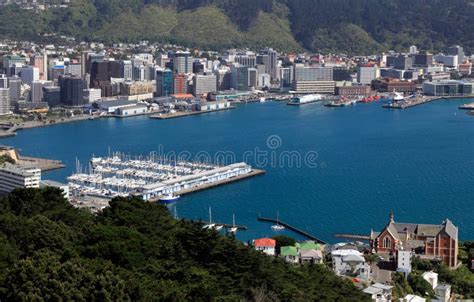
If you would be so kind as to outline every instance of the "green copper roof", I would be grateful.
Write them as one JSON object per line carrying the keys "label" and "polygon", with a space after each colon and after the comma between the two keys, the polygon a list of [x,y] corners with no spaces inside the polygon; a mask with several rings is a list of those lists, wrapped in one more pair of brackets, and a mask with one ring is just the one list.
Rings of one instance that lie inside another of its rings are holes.
{"label": "green copper roof", "polygon": [[283,246],[285,247],[281,247],[280,252],[281,256],[298,256],[297,248],[294,246]]}
{"label": "green copper roof", "polygon": [[307,242],[300,243],[300,249],[303,250],[309,250],[311,249],[320,250],[321,248],[320,244],[316,243],[313,241],[305,241]]}

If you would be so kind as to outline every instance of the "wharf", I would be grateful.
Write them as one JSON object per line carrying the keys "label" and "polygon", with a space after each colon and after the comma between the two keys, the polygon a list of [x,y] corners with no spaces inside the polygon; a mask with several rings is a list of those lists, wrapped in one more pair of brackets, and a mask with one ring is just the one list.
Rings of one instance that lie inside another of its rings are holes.
{"label": "wharf", "polygon": [[340,238],[352,239],[361,240],[370,240],[370,236],[366,235],[352,234],[336,234],[335,237]]}
{"label": "wharf", "polygon": [[230,106],[230,107],[212,110],[200,111],[179,111],[174,113],[154,114],[149,116],[149,118],[154,119],[168,119],[182,117],[188,116],[215,112],[233,109],[237,108],[234,106]]}
{"label": "wharf", "polygon": [[307,232],[293,226],[289,224],[276,219],[259,216],[257,219],[259,221],[275,223],[279,224],[294,232],[299,234],[311,240],[313,240],[321,244],[327,244],[326,242],[312,235]]}
{"label": "wharf", "polygon": [[251,173],[244,174],[230,178],[218,181],[211,183],[198,186],[187,189],[181,190],[177,192],[176,191],[176,195],[184,195],[204,190],[229,183],[245,179],[265,174],[266,173],[264,170],[256,169],[252,169]]}
{"label": "wharf", "polygon": [[440,99],[439,97],[418,97],[414,99],[407,101],[400,101],[396,103],[394,103],[386,104],[382,106],[383,108],[394,109],[404,109],[424,104]]}
{"label": "wharf", "polygon": [[32,157],[20,156],[18,159],[18,164],[21,165],[29,166],[33,166],[39,169],[43,172],[48,171],[64,168],[65,166],[61,161],[41,158]]}
{"label": "wharf", "polygon": [[289,101],[288,103],[287,101],[287,105],[294,106],[301,106],[314,103],[326,101],[323,99],[320,100],[309,101],[302,103]]}

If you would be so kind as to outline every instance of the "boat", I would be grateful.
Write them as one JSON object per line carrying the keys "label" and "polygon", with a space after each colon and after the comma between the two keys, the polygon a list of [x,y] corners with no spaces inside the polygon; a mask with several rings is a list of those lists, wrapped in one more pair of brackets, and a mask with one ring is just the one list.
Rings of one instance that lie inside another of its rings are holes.
{"label": "boat", "polygon": [[179,195],[167,194],[159,198],[159,201],[162,203],[170,203],[175,201],[181,197]]}
{"label": "boat", "polygon": [[204,225],[203,228],[204,229],[213,229],[217,231],[220,231],[223,227],[222,225],[218,225],[214,223],[212,223],[212,214],[211,207],[209,207],[209,224]]}
{"label": "boat", "polygon": [[283,225],[279,224],[279,212],[277,212],[277,221],[276,225],[272,225],[271,227],[273,231],[279,231],[285,229],[285,227]]}
{"label": "boat", "polygon": [[300,97],[293,98],[290,102],[286,103],[289,105],[299,105],[311,103],[321,101],[324,99],[323,95],[319,94],[307,94],[309,95],[304,95]]}
{"label": "boat", "polygon": [[238,229],[235,224],[235,214],[233,214],[233,226],[229,229],[229,233],[231,233],[235,234],[238,230]]}
{"label": "boat", "polygon": [[264,103],[266,101],[265,97],[260,97],[260,100],[259,98],[260,103]]}

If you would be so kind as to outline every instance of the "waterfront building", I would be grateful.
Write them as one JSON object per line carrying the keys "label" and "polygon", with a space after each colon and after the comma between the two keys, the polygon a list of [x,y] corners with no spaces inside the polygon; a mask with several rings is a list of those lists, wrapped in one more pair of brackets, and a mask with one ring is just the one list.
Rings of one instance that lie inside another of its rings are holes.
{"label": "waterfront building", "polygon": [[191,73],[192,73],[193,67],[193,59],[189,51],[179,51],[175,52],[172,60],[173,64],[173,69],[174,73],[182,74]]}
{"label": "waterfront building", "polygon": [[258,77],[257,87],[262,88],[269,88],[271,85],[271,78],[269,74],[265,74],[259,74]]}
{"label": "waterfront building", "polygon": [[336,86],[335,89],[335,94],[338,95],[349,97],[368,96],[371,94],[371,87],[368,85],[349,85],[345,86]]}
{"label": "waterfront building", "polygon": [[442,261],[451,268],[457,266],[458,246],[458,229],[451,221],[447,219],[440,225],[409,223],[399,223],[394,221],[393,213],[390,213],[389,221],[381,232],[377,232],[371,231],[371,247],[379,254],[390,254],[402,249],[408,251],[412,251],[417,255],[425,259],[437,259]]}
{"label": "waterfront building", "polygon": [[305,66],[302,64],[296,64],[294,68],[294,81],[333,81],[333,67],[321,67]]}
{"label": "waterfront building", "polygon": [[250,90],[249,87],[249,67],[237,65],[232,65],[231,68],[231,78],[230,76],[231,83],[230,87],[236,90]]}
{"label": "waterfront building", "polygon": [[156,75],[156,95],[159,96],[167,96],[174,93],[173,77],[173,73],[171,70],[167,69],[165,70],[157,70]]}
{"label": "waterfront building", "polygon": [[67,76],[61,76],[58,83],[59,83],[61,99],[61,104],[68,106],[74,107],[81,106],[85,104],[84,97],[83,98],[85,86],[84,82],[81,77]]}
{"label": "waterfront building", "polygon": [[215,72],[216,76],[216,86],[217,84],[216,90],[219,91],[225,91],[230,89],[231,83],[231,74],[229,70],[227,69],[219,69]]}
{"label": "waterfront building", "polygon": [[50,108],[60,106],[61,102],[61,100],[60,87],[56,86],[45,86],[47,87],[43,87],[43,101],[47,103]]}
{"label": "waterfront building", "polygon": [[9,88],[0,88],[0,115],[3,115],[10,114],[10,93]]}
{"label": "waterfront building", "polygon": [[272,256],[276,255],[275,254],[276,240],[269,238],[259,238],[261,239],[256,239],[253,241],[253,245],[255,249],[255,250],[260,251],[267,255]]}
{"label": "waterfront building", "polygon": [[96,101],[101,100],[101,89],[91,88],[87,89],[84,89],[83,93],[84,93],[83,97],[85,98],[87,104],[88,103],[92,103]]}
{"label": "waterfront building", "polygon": [[184,74],[174,74],[173,81],[173,94],[187,94],[188,92],[188,85],[187,76]]}
{"label": "waterfront building", "polygon": [[380,71],[378,67],[379,66],[374,65],[374,66],[367,65],[357,66],[357,82],[361,84],[366,84],[370,85],[372,81],[380,77]]}
{"label": "waterfront building", "polygon": [[194,76],[193,81],[193,95],[195,96],[199,96],[206,95],[210,92],[214,92],[216,91],[217,79],[215,74],[198,74]]}
{"label": "waterfront building", "polygon": [[379,92],[394,92],[407,93],[411,93],[415,92],[416,88],[416,84],[414,82],[408,81],[402,81],[398,79],[388,78],[380,78],[382,79],[377,79],[372,81],[371,85],[373,89]]}
{"label": "waterfront building", "polygon": [[294,81],[291,87],[291,91],[295,92],[296,93],[307,93],[328,94],[334,94],[335,90],[335,82],[333,81]]}
{"label": "waterfront building", "polygon": [[248,87],[251,89],[255,89],[258,85],[258,72],[256,68],[248,68]]}
{"label": "waterfront building", "polygon": [[21,69],[20,74],[22,82],[31,86],[34,81],[39,81],[40,76],[38,68],[33,66],[23,66]]}
{"label": "waterfront building", "polygon": [[291,88],[291,84],[293,81],[293,74],[294,76],[293,66],[289,66],[291,67],[280,68],[280,89],[283,91],[289,91]]}
{"label": "waterfront building", "polygon": [[423,94],[431,96],[471,96],[473,93],[473,83],[467,82],[465,81],[449,80],[442,81],[424,82],[422,87],[423,91]]}
{"label": "waterfront building", "polygon": [[41,180],[41,170],[37,168],[33,167],[27,167],[6,163],[2,166],[0,166],[0,192],[8,193],[17,188],[38,188]]}
{"label": "waterfront building", "polygon": [[219,101],[209,101],[211,102],[205,101],[201,102],[197,104],[197,110],[200,111],[220,110],[228,108],[231,106],[229,101],[225,100],[221,100]]}

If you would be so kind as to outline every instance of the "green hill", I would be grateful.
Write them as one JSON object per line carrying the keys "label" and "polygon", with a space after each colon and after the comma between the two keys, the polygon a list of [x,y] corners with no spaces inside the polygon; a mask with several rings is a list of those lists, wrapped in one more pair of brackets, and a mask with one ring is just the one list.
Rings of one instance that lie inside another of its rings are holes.
{"label": "green hill", "polygon": [[387,49],[405,50],[412,44],[431,50],[442,50],[453,44],[462,44],[470,52],[474,47],[474,23],[470,22],[474,17],[474,6],[472,0],[363,0],[357,1],[335,0],[132,0],[71,0],[71,5],[66,9],[52,9],[37,13],[10,6],[0,8],[0,36],[28,39],[40,39],[39,33],[58,33],[73,36],[81,40],[126,41],[134,42],[144,39],[161,42],[175,42],[190,46],[206,48],[244,47],[257,48],[263,45],[291,51],[303,49],[322,52],[345,52],[353,54],[365,54]]}
{"label": "green hill", "polygon": [[166,207],[137,200],[120,198],[112,201],[109,208],[96,215],[72,207],[62,196],[62,191],[53,188],[17,190],[0,201],[0,301],[225,301],[367,301],[368,297],[353,286],[351,282],[336,276],[322,265],[300,267],[287,264],[282,260],[266,256],[230,237],[223,236],[214,231],[203,230],[199,223],[172,219]]}

